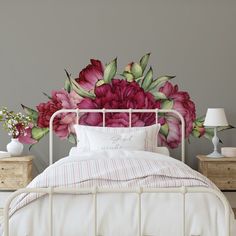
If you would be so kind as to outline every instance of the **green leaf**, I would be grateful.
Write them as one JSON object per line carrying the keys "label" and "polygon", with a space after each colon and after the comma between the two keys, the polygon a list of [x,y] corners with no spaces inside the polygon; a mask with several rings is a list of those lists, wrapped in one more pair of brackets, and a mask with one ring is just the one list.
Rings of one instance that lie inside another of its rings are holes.
{"label": "green leaf", "polygon": [[29,151],[31,151],[31,150],[36,143],[32,144],[29,146]]}
{"label": "green leaf", "polygon": [[195,127],[203,127],[204,119],[205,121],[205,116],[201,116],[201,117],[196,118],[194,122],[193,123]]}
{"label": "green leaf", "polygon": [[82,97],[84,97],[95,98],[95,97],[94,93],[89,92],[85,90],[73,79],[71,81],[72,88],[76,93]]}
{"label": "green leaf", "polygon": [[70,79],[71,79],[71,74],[65,69],[64,68],[67,78]]}
{"label": "green leaf", "polygon": [[38,141],[42,138],[49,132],[49,128],[45,128],[33,127],[32,130],[32,138]]}
{"label": "green leaf", "polygon": [[71,133],[68,137],[68,141],[73,144],[76,144],[77,142],[76,135]]}
{"label": "green leaf", "polygon": [[164,93],[160,92],[159,92],[155,91],[157,92],[152,92],[152,93],[156,100],[163,100],[167,99],[166,95]]}
{"label": "green leaf", "polygon": [[71,81],[67,78],[65,81],[64,85],[64,89],[69,93],[71,92]]}
{"label": "green leaf", "polygon": [[131,67],[131,72],[135,78],[136,79],[142,76],[143,72],[142,67],[141,68],[140,64],[136,63],[133,63]]}
{"label": "green leaf", "polygon": [[164,109],[172,109],[173,107],[173,101],[171,100],[166,100],[162,102],[162,104],[161,108]]}
{"label": "green leaf", "polygon": [[234,126],[230,125],[226,126],[218,127],[217,129],[218,133],[220,131],[228,130],[229,129],[236,128]]}
{"label": "green leaf", "polygon": [[200,136],[200,132],[198,130],[194,129],[193,129],[191,134],[193,134],[191,135],[197,138],[201,137]]}
{"label": "green leaf", "polygon": [[130,73],[126,71],[124,71],[122,75],[124,78],[125,76],[125,78],[128,82],[132,82],[134,80],[134,76]]}
{"label": "green leaf", "polygon": [[65,71],[67,78],[65,81],[64,85],[64,89],[69,93],[70,93],[72,85],[71,87],[71,73],[70,75],[66,69],[65,70]]}
{"label": "green leaf", "polygon": [[104,82],[106,83],[110,83],[112,79],[116,74],[117,70],[117,58],[115,58],[115,59],[110,62],[110,63],[106,65],[104,72]]}
{"label": "green leaf", "polygon": [[201,123],[203,123],[205,119],[205,115],[203,116],[198,117],[195,121]]}
{"label": "green leaf", "polygon": [[30,108],[22,104],[21,105],[23,109],[26,114],[27,115],[35,122],[37,122],[38,116],[38,112],[33,109]]}
{"label": "green leaf", "polygon": [[161,126],[160,129],[160,133],[164,135],[166,137],[167,136],[169,132],[169,128],[168,124],[165,124]]}
{"label": "green leaf", "polygon": [[51,100],[53,98],[46,93],[44,91],[43,94],[44,95],[49,99]]}
{"label": "green leaf", "polygon": [[140,86],[141,87],[143,79],[145,78],[143,77],[144,76],[140,77],[135,80]]}
{"label": "green leaf", "polygon": [[148,63],[149,57],[150,57],[150,53],[148,53],[144,55],[140,60],[140,65],[142,69],[143,73],[144,72]]}
{"label": "green leaf", "polygon": [[104,84],[105,83],[104,80],[98,80],[96,84],[96,87],[98,87]]}
{"label": "green leaf", "polygon": [[148,89],[148,91],[155,89],[162,84],[176,77],[174,76],[161,76],[159,77],[155,80],[154,80]]}
{"label": "green leaf", "polygon": [[148,88],[151,84],[153,80],[153,71],[151,66],[149,70],[150,71],[148,71],[143,80],[142,87],[146,92]]}

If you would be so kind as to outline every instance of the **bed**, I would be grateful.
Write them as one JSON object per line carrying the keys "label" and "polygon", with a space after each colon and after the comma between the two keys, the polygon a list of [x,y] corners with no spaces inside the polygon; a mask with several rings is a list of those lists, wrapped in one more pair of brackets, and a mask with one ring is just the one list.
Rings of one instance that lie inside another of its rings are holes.
{"label": "bed", "polygon": [[[200,174],[184,164],[184,119],[176,110],[105,110],[78,110],[58,110],[50,119],[50,138],[49,142],[50,148],[49,158],[50,166],[32,181],[27,188],[14,192],[7,202],[4,211],[4,236],[35,236],[48,235],[61,236],[65,235],[74,236],[82,235],[111,236],[130,236],[134,235],[153,236],[176,236],[180,235],[191,236],[231,236],[236,235],[236,225],[233,213],[227,200],[214,184]],[[81,113],[102,113],[103,127],[85,127],[78,124],[77,133],[82,134],[79,138],[80,142],[79,147],[72,150],[69,156],[53,163],[53,121],[55,117],[65,112],[76,113],[78,122]],[[165,148],[157,148],[153,139],[158,134],[158,113],[170,112],[179,117],[182,124],[182,152],[180,161],[168,156]],[[106,114],[113,112],[129,114],[129,126],[126,133],[124,128],[105,128]],[[156,124],[151,127],[131,128],[132,114],[139,113],[154,113],[156,118]]]}

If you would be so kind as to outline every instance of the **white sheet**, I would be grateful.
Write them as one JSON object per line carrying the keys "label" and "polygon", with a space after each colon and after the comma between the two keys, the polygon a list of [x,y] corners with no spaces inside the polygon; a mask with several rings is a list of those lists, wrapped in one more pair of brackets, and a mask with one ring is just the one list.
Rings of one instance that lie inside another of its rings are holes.
{"label": "white sheet", "polygon": [[[103,194],[98,196],[98,235],[109,236],[128,236],[137,235],[138,225],[137,194]],[[181,221],[182,211],[181,198],[180,194],[149,194],[143,194],[142,203],[142,235],[178,236],[182,235]],[[94,216],[93,215],[93,200],[91,196],[86,195],[80,196],[70,195],[68,196],[58,195],[54,197],[54,236],[88,236],[93,235]],[[186,214],[187,212],[186,233],[187,236],[222,236],[224,231],[224,218],[223,207],[219,201],[215,196],[208,194],[201,194],[195,195],[189,194],[186,198]],[[47,235],[48,229],[48,220],[47,216],[48,210],[48,206],[47,197],[43,197],[21,209],[15,213],[10,222],[10,236],[41,236]],[[231,236],[236,236],[235,222],[231,216]]]}
{"label": "white sheet", "polygon": [[[128,236],[137,235],[138,227],[138,207],[137,209],[138,198],[137,194],[132,193],[122,194],[108,194],[98,194],[98,230],[97,235],[110,236]],[[146,193],[142,195],[142,235],[175,236],[182,235],[181,219],[182,219],[182,194],[169,194]],[[79,236],[77,235],[87,236],[94,235],[93,229],[94,221],[92,196],[88,195],[77,196],[75,195],[56,195],[54,198],[54,236]],[[222,236],[225,229],[224,224],[224,211],[223,206],[218,198],[211,194],[186,194],[186,235],[195,236],[199,235],[204,236]],[[10,236],[23,236],[27,235],[34,236],[38,236],[47,235],[48,229],[48,198],[45,196],[34,201],[15,212],[10,221]],[[231,236],[236,235],[236,225],[232,213],[231,222]],[[59,166],[66,160],[61,160],[53,166]],[[176,160],[165,157],[171,162],[176,163]],[[91,154],[87,154],[83,157],[87,160]],[[157,159],[166,158],[159,155]],[[147,158],[150,157],[146,152]],[[71,156],[70,160],[74,160]]]}

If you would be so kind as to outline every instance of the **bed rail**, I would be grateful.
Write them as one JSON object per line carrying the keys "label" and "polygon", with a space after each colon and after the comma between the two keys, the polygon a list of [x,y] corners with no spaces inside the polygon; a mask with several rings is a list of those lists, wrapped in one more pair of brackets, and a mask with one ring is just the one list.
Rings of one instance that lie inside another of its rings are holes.
{"label": "bed rail", "polygon": [[51,116],[49,130],[50,128],[49,135],[49,165],[53,164],[53,124],[54,118],[60,114],[65,113],[76,113],[77,117],[76,121],[77,123],[79,122],[80,114],[87,113],[102,113],[103,117],[103,127],[107,126],[106,125],[105,121],[106,115],[106,113],[128,113],[129,115],[129,126],[128,128],[132,126],[132,113],[155,113],[156,117],[156,125],[158,122],[158,114],[161,113],[171,113],[176,115],[179,119],[181,123],[181,161],[185,163],[185,122],[183,117],[178,111],[171,109],[108,109],[102,108],[104,109],[62,109],[57,111]]}
{"label": "bed rail", "polygon": [[230,210],[229,205],[223,194],[219,191],[203,187],[188,187],[166,188],[145,188],[139,187],[134,189],[124,188],[112,188],[114,189],[106,188],[77,188],[79,189],[71,188],[56,188],[50,187],[48,188],[29,188],[21,189],[13,193],[8,199],[5,206],[4,211],[4,236],[9,236],[9,211],[11,203],[16,197],[23,193],[43,193],[49,195],[48,200],[49,204],[48,215],[49,227],[48,236],[53,236],[53,194],[93,194],[94,223],[93,229],[93,236],[101,236],[98,231],[97,218],[97,195],[100,193],[136,193],[138,196],[137,206],[138,212],[137,218],[138,224],[138,236],[146,236],[142,234],[142,193],[178,193],[182,194],[182,232],[182,236],[187,236],[186,229],[186,210],[185,212],[186,204],[186,195],[190,193],[194,194],[197,193],[207,193],[215,195],[220,200],[223,205],[224,209],[224,220],[225,230],[225,234],[220,236],[230,236]]}

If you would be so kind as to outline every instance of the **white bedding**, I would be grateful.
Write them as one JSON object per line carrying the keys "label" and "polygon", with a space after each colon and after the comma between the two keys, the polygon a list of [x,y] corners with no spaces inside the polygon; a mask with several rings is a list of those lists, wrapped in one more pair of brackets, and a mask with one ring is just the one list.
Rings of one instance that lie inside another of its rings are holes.
{"label": "white bedding", "polygon": [[[112,188],[113,181],[115,186],[127,186],[132,187],[138,185],[144,186],[165,187],[165,183],[171,186],[180,186],[180,184],[187,186],[202,186],[215,188],[213,184],[203,177],[182,163],[169,157],[148,152],[138,151],[109,151],[84,153],[79,157],[68,157],[59,161],[45,171],[42,175],[38,177],[31,183],[30,187],[41,186],[47,183],[45,187],[50,185],[61,186],[69,183],[69,180],[64,182],[59,177],[55,181],[55,173],[61,174],[61,167],[65,171],[64,165],[68,167],[81,166],[81,162],[86,163],[91,163],[96,160],[103,164],[110,159],[109,172],[109,180],[106,179],[108,174],[106,170],[101,174],[102,168],[98,169],[98,173],[91,172],[94,179],[84,179],[77,183],[79,187],[88,185],[109,183]],[[175,236],[182,235],[181,218],[182,220],[182,195],[170,193],[146,193],[142,195],[142,235],[152,235]],[[137,235],[138,225],[138,214],[137,209],[138,198],[137,194],[132,193],[120,194],[109,194],[98,194],[98,235],[111,236],[128,236]],[[93,200],[91,195],[56,195],[54,198],[54,236],[79,236],[77,235],[88,236],[93,235],[94,216],[93,215]],[[186,235],[217,236],[222,236],[224,231],[224,211],[223,206],[218,198],[211,194],[186,194]],[[30,196],[26,196],[22,200],[15,204],[16,210],[10,221],[10,236],[38,236],[47,235],[48,229],[48,203],[46,195],[33,201]],[[231,213],[231,236],[236,235],[236,225],[233,219],[233,213]],[[111,162],[121,158],[122,160],[114,162],[116,166],[122,163],[123,169],[112,170]],[[132,180],[132,172],[125,178],[120,174],[123,172],[133,170],[136,179]],[[144,169],[152,163],[152,172],[148,177]],[[88,173],[81,175],[75,175],[69,179],[85,178]],[[135,162],[134,157],[137,161],[137,166],[133,167]],[[24,201],[26,198],[29,203],[25,205]],[[115,175],[118,181],[113,180]],[[85,170],[85,164],[81,170]],[[97,176],[103,177],[100,180]],[[88,169],[93,169],[90,165]],[[144,167],[140,169],[140,165]]]}

